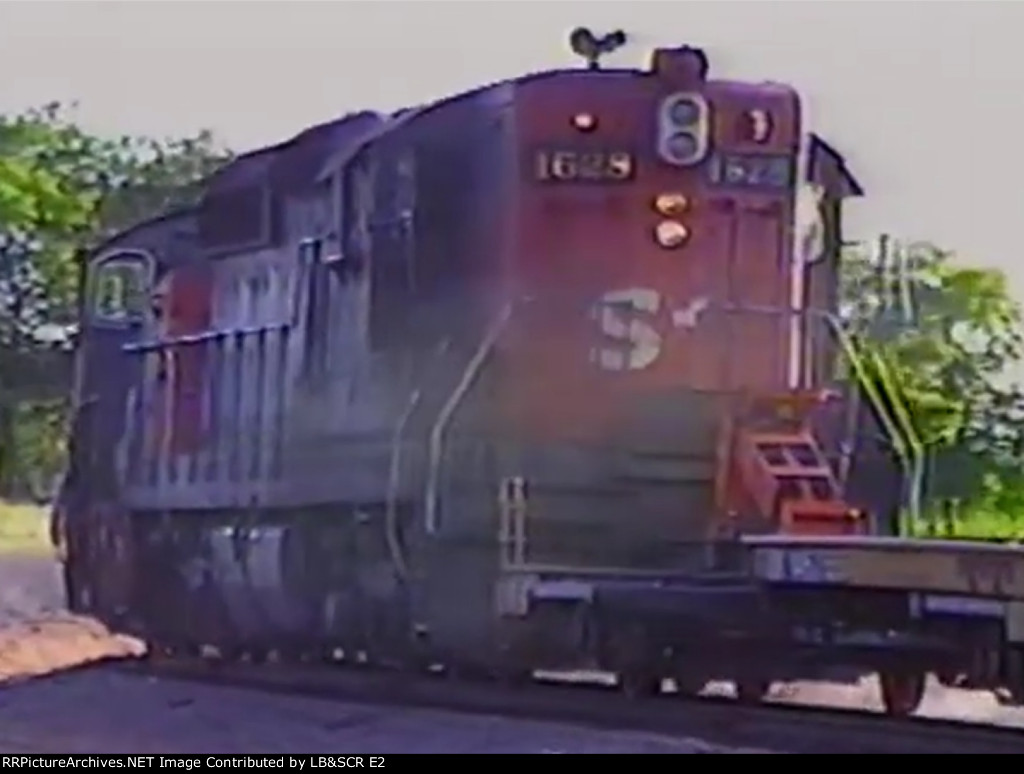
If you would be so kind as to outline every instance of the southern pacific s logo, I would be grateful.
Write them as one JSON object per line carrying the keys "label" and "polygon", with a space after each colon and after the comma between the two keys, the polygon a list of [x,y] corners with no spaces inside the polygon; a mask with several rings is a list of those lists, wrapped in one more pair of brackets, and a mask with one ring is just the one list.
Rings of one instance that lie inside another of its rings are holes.
{"label": "southern pacific s logo", "polygon": [[604,341],[590,350],[590,360],[602,370],[615,371],[633,371],[646,369],[654,364],[662,353],[663,337],[656,327],[657,316],[664,309],[668,308],[672,327],[678,329],[694,329],[709,305],[708,298],[697,297],[673,309],[657,290],[646,288],[627,288],[607,292],[593,306],[590,314],[597,324]]}

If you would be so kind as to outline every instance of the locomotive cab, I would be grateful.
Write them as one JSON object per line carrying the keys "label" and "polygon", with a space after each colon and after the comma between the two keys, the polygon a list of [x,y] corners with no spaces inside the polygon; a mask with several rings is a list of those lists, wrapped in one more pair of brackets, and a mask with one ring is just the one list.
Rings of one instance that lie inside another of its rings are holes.
{"label": "locomotive cab", "polygon": [[[529,482],[528,552],[541,565],[624,567],[697,567],[705,561],[705,544],[747,531],[857,532],[865,527],[859,511],[843,502],[841,487],[811,428],[820,386],[807,376],[807,331],[819,340],[829,309],[808,313],[796,243],[797,195],[807,169],[798,95],[789,86],[712,80],[704,52],[689,47],[655,51],[650,72],[586,71],[552,73],[518,83],[513,108],[518,166],[506,263],[515,296],[523,300],[501,346],[503,369],[500,403],[506,432],[520,450],[515,473]],[[781,412],[799,410],[799,427],[781,421],[777,432],[766,431],[764,411],[754,419],[750,400],[778,395]],[[586,555],[591,541],[600,555]]]}

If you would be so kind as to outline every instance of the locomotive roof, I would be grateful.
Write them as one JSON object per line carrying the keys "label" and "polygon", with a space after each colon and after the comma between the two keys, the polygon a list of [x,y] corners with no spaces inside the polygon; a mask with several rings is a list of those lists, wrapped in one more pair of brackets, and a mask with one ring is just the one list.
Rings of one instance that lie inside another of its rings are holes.
{"label": "locomotive roof", "polygon": [[[381,117],[378,123],[353,141],[327,156],[316,178],[317,183],[323,182],[338,171],[369,145],[431,112],[458,102],[492,98],[502,99],[503,90],[518,84],[555,77],[593,78],[594,71],[577,69],[549,70],[496,82],[419,106],[403,109],[387,117]],[[807,178],[813,182],[839,183],[837,194],[844,198],[864,195],[863,189],[849,169],[843,156],[819,136],[810,134],[810,161]],[[764,89],[789,89],[786,85],[769,82],[754,84],[745,82],[723,80],[718,83],[741,87]],[[629,69],[601,69],[600,78],[616,77],[625,79],[642,75],[644,71]]]}
{"label": "locomotive roof", "polygon": [[190,218],[195,216],[197,212],[197,207],[193,206],[177,207],[133,224],[108,237],[96,245],[89,253],[93,256],[97,256],[115,247],[121,242],[149,229],[167,224],[177,220],[185,221]]}
{"label": "locomotive roof", "polygon": [[207,184],[203,199],[222,196],[238,190],[272,181],[284,188],[293,188],[311,182],[324,159],[340,146],[348,145],[381,121],[381,117],[369,110],[350,114],[306,129],[286,141],[240,155],[212,176]]}
{"label": "locomotive roof", "polygon": [[[576,68],[541,71],[514,78],[497,81],[424,104],[403,109],[383,119],[379,125],[365,134],[350,146],[340,149],[326,160],[317,177],[317,182],[323,182],[338,171],[368,145],[438,109],[462,102],[477,100],[484,102],[492,100],[500,102],[505,98],[506,90],[518,84],[555,77],[566,77],[589,78],[594,77],[594,71]],[[600,69],[599,74],[602,79],[615,78],[632,78],[644,72],[633,69]]]}
{"label": "locomotive roof", "polygon": [[[495,82],[421,105],[406,108],[389,115],[366,111],[351,113],[306,129],[285,141],[239,155],[209,178],[198,207],[171,211],[133,226],[105,241],[96,251],[102,251],[143,229],[165,221],[196,215],[206,202],[266,184],[281,192],[294,192],[326,181],[366,147],[376,141],[440,108],[464,102],[503,102],[508,96],[507,89],[516,85],[556,77],[585,79],[594,77],[594,71],[575,68],[544,71]],[[863,196],[863,189],[850,172],[841,154],[819,137],[811,135],[809,178],[816,182],[826,179],[834,183],[838,177],[841,182],[841,196]],[[644,71],[629,69],[601,69],[599,77],[618,79],[634,78]]]}
{"label": "locomotive roof", "polygon": [[839,190],[835,192],[843,198],[864,196],[864,189],[852,173],[843,155],[817,135],[810,134],[810,147],[808,177],[811,182],[819,183],[830,182],[834,184],[839,182]]}
{"label": "locomotive roof", "polygon": [[[243,154],[218,171],[208,182],[203,200],[269,182],[275,189],[292,191],[326,181],[368,145],[440,108],[462,102],[502,100],[506,89],[515,85],[556,77],[585,79],[594,77],[594,71],[576,68],[543,71],[495,82],[424,104],[409,107],[388,115],[367,111],[356,112],[306,129],[285,141]],[[863,189],[849,171],[841,155],[817,136],[812,136],[811,180],[819,178],[822,166],[834,166],[839,169],[845,183],[845,196],[863,195]],[[633,78],[645,72],[637,69],[601,69],[601,79],[620,79]],[[759,88],[769,87],[774,84],[764,83]]]}

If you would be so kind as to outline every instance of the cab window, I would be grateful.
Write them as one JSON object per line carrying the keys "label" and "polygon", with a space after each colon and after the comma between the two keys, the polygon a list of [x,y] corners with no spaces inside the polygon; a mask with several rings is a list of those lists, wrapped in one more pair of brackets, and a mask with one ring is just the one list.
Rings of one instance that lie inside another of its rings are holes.
{"label": "cab window", "polygon": [[91,276],[88,310],[92,322],[102,324],[126,324],[142,322],[148,313],[151,272],[151,265],[145,254],[129,253],[111,256],[94,266]]}

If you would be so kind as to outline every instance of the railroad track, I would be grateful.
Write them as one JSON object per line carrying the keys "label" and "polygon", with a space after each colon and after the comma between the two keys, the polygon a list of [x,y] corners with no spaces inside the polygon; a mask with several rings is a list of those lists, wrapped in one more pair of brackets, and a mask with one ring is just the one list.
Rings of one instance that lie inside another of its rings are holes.
{"label": "railroad track", "polygon": [[630,699],[611,687],[547,679],[521,687],[355,667],[236,663],[196,658],[188,660],[151,659],[122,663],[119,668],[162,678],[370,704],[425,708],[682,736],[729,747],[766,749],[791,753],[888,753],[989,754],[1024,753],[1024,729],[927,718],[893,718],[865,711],[780,704],[747,705],[721,697],[686,697],[670,694],[640,700]]}

